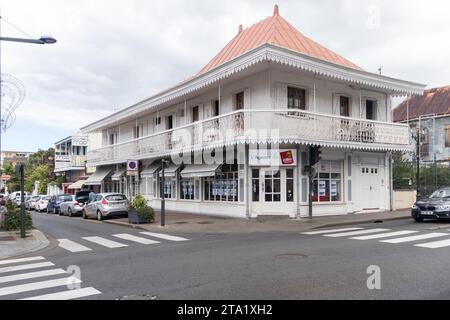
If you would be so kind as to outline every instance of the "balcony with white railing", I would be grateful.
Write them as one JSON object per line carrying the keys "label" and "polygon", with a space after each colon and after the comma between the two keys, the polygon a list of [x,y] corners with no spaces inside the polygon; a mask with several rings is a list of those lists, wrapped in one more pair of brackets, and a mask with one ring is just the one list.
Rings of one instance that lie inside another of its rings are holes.
{"label": "balcony with white railing", "polygon": [[62,172],[70,170],[84,170],[87,158],[86,156],[82,155],[55,155],[55,165],[54,172]]}
{"label": "balcony with white railing", "polygon": [[408,125],[336,116],[300,110],[269,110],[241,110],[154,134],[134,140],[89,151],[87,158],[88,166],[94,166],[125,162],[131,158],[136,160],[159,157],[174,154],[242,143],[279,143],[316,144],[326,147],[332,147],[365,150],[409,150],[409,134]]}

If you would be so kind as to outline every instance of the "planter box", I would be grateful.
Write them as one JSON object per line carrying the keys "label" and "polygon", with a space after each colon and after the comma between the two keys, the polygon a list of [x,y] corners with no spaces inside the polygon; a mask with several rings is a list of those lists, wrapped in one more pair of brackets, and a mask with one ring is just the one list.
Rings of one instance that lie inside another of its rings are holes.
{"label": "planter box", "polygon": [[134,224],[139,224],[150,223],[151,221],[152,220],[148,220],[142,219],[137,211],[129,211],[128,213],[128,217],[129,223]]}

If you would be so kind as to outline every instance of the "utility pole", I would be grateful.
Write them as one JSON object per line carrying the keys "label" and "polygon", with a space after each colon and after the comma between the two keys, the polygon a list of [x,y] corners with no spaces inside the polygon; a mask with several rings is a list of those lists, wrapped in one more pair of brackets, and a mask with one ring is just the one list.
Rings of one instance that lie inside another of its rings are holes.
{"label": "utility pole", "polygon": [[165,225],[165,194],[164,190],[165,186],[165,166],[167,162],[166,160],[162,159],[161,162],[161,189],[160,187],[161,195],[161,227],[164,227]]}
{"label": "utility pole", "polygon": [[[321,159],[321,155],[322,151],[320,150],[321,146],[310,146],[309,149],[309,165],[305,167],[305,171],[307,171],[309,176],[309,200],[308,198],[309,206],[309,218],[312,219],[313,215],[313,198],[312,200],[314,185],[314,180],[316,173],[314,167]],[[320,188],[318,185],[318,197],[320,194]]]}
{"label": "utility pole", "polygon": [[416,129],[416,174],[416,201],[419,201],[420,177],[420,127]]}
{"label": "utility pole", "polygon": [[24,164],[18,164],[15,169],[19,172],[20,176],[21,203],[20,208],[20,226],[21,238],[25,238],[26,237],[25,226],[25,209],[24,182]]}

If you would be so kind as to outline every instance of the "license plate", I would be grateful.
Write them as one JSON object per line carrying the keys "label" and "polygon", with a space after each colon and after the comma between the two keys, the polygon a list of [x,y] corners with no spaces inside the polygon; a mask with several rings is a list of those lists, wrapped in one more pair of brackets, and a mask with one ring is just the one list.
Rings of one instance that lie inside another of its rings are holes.
{"label": "license plate", "polygon": [[432,211],[422,211],[421,214],[424,215],[434,215],[434,212]]}

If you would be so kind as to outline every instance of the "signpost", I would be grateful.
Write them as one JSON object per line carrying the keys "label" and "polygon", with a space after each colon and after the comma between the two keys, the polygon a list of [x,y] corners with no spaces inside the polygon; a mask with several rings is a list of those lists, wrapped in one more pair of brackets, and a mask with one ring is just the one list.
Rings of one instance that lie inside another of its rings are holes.
{"label": "signpost", "polygon": [[162,159],[161,162],[161,185],[160,189],[161,193],[161,227],[164,227],[165,225],[165,189],[165,167],[168,162],[167,160]]}

